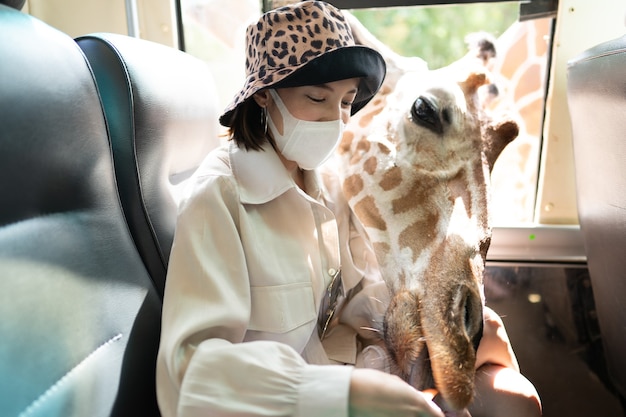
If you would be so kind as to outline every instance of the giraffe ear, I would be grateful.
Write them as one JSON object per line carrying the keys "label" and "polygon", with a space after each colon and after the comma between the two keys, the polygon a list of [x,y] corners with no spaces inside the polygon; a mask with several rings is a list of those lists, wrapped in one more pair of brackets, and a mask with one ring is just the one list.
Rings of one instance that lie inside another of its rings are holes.
{"label": "giraffe ear", "polygon": [[495,163],[495,162],[505,147],[519,135],[519,126],[515,120],[508,118],[504,118],[495,122],[493,121],[487,125],[484,130],[483,149],[485,155],[489,166],[489,172],[491,172]]}

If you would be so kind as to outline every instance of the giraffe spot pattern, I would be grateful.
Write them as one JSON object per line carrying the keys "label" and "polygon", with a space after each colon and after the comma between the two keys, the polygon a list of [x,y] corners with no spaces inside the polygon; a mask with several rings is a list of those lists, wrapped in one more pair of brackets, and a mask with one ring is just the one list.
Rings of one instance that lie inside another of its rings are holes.
{"label": "giraffe spot pattern", "polygon": [[354,139],[355,135],[353,131],[347,130],[346,130],[343,135],[341,141],[341,142],[337,149],[338,154],[342,155],[348,152],[349,152],[350,145]]}
{"label": "giraffe spot pattern", "polygon": [[383,231],[387,230],[387,226],[385,221],[382,217],[375,200],[373,196],[367,196],[355,204],[354,211],[365,227],[371,227]]}
{"label": "giraffe spot pattern", "polygon": [[399,214],[424,205],[425,202],[428,201],[429,197],[433,192],[434,182],[424,178],[422,182],[415,182],[408,191],[400,197],[393,200],[392,207],[394,214]]}
{"label": "giraffe spot pattern", "polygon": [[370,157],[364,162],[363,167],[366,173],[370,174],[368,175],[372,175],[376,172],[377,164],[377,159],[375,156],[371,156],[373,157]]}
{"label": "giraffe spot pattern", "polygon": [[403,176],[402,175],[402,170],[396,166],[386,171],[383,175],[383,179],[379,182],[379,186],[385,191],[389,191],[395,188],[401,184]]}
{"label": "giraffe spot pattern", "polygon": [[379,152],[385,155],[389,155],[391,153],[391,149],[390,149],[385,145],[383,143],[379,143],[377,144],[378,150]]}
{"label": "giraffe spot pattern", "polygon": [[363,128],[364,127],[370,126],[372,122],[374,117],[382,112],[385,106],[386,102],[386,98],[382,97],[381,95],[377,95],[369,104],[367,113],[362,114],[360,119],[358,122],[359,126]]}
{"label": "giraffe spot pattern", "polygon": [[416,262],[420,254],[419,248],[428,248],[433,239],[436,235],[436,228],[439,221],[439,214],[436,212],[429,212],[425,217],[405,228],[400,234],[398,240],[399,246],[403,248],[408,248],[412,250],[412,256],[413,262]]}
{"label": "giraffe spot pattern", "polygon": [[351,175],[344,181],[343,186],[343,191],[345,195],[349,198],[353,197],[360,193],[363,189],[364,185],[363,180],[360,175]]}

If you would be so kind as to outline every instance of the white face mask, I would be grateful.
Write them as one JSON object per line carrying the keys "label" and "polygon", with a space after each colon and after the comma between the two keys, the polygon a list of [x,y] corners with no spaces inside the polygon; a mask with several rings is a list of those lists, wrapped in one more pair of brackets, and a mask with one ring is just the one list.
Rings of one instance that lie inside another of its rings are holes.
{"label": "white face mask", "polygon": [[336,148],[343,133],[345,125],[341,119],[325,122],[315,122],[300,120],[291,115],[276,91],[270,88],[269,92],[272,96],[283,119],[283,135],[280,134],[271,117],[268,117],[268,125],[278,149],[286,159],[295,161],[301,169],[310,170],[317,168],[330,157]]}

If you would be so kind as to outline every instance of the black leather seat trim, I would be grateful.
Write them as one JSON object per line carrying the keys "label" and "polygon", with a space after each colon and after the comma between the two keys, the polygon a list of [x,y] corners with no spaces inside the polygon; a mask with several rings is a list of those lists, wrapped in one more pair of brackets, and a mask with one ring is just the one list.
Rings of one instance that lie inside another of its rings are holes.
{"label": "black leather seat trim", "polygon": [[122,204],[133,238],[161,297],[163,293],[177,210],[173,189],[192,174],[207,153],[218,144],[217,100],[213,78],[205,63],[181,51],[148,41],[114,34],[96,33],[75,39],[91,63],[102,99],[111,136],[116,175]]}

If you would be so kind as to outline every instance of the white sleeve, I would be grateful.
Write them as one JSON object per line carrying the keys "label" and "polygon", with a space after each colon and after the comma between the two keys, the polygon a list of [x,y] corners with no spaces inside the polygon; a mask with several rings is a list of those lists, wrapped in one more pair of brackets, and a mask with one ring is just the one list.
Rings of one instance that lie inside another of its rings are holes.
{"label": "white sleeve", "polygon": [[348,399],[351,367],[330,365],[320,366],[307,364],[298,353],[287,345],[271,341],[243,342],[250,316],[250,283],[238,229],[239,198],[232,182],[220,177],[203,178],[203,183],[190,198],[182,202],[170,260],[163,309],[161,341],[157,366],[157,395],[163,417],[204,416],[312,416],[345,417],[348,413]]}
{"label": "white sleeve", "polygon": [[348,383],[352,367],[337,365],[309,365],[292,349],[281,343],[265,341],[248,342],[234,345],[218,338],[202,342],[191,361],[182,384],[178,406],[179,416],[296,416],[300,417],[339,416],[347,416]]}

